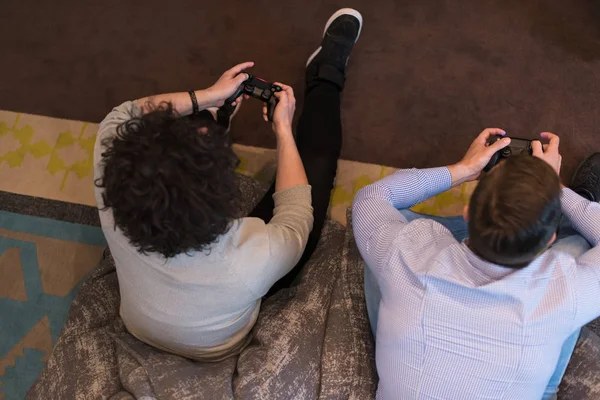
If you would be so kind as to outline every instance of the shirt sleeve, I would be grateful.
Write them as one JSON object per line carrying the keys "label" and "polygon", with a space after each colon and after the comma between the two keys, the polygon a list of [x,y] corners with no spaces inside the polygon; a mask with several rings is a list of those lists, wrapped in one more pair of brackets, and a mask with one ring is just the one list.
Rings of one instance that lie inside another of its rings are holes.
{"label": "shirt sleeve", "polygon": [[94,163],[96,166],[100,164],[102,152],[104,151],[102,143],[103,140],[116,136],[118,126],[132,118],[139,117],[142,115],[142,111],[136,101],[127,101],[120,105],[113,108],[113,109],[103,120],[100,124],[99,127],[96,139],[94,154]]}
{"label": "shirt sleeve", "polygon": [[265,227],[268,239],[268,259],[261,273],[261,277],[256,282],[256,289],[258,295],[264,295],[274,283],[291,271],[301,258],[307,243],[309,235],[313,227],[313,212],[310,185],[300,185],[278,192],[273,195],[275,207],[273,213],[273,217]]}
{"label": "shirt sleeve", "polygon": [[[99,126],[95,143],[94,152],[94,181],[102,178],[104,171],[102,160],[102,153],[105,151],[104,140],[109,140],[117,135],[117,130],[118,126],[132,118],[142,116],[142,111],[136,101],[127,101],[113,109],[104,119]],[[103,207],[102,193],[104,189],[95,186],[95,196],[97,204],[99,208]]]}
{"label": "shirt sleeve", "polygon": [[575,290],[576,302],[576,323],[581,326],[592,320],[600,315],[600,204],[585,199],[566,187],[561,192],[561,204],[563,212],[570,220],[574,229],[582,235],[592,247],[577,258]]}
{"label": "shirt sleeve", "polygon": [[408,221],[398,210],[407,209],[421,202],[450,188],[452,179],[447,167],[420,170],[414,169],[401,170],[392,175],[370,185],[360,190],[355,197],[353,207],[353,229],[357,245],[362,256],[379,281],[379,279],[386,266],[392,243],[402,232]]}

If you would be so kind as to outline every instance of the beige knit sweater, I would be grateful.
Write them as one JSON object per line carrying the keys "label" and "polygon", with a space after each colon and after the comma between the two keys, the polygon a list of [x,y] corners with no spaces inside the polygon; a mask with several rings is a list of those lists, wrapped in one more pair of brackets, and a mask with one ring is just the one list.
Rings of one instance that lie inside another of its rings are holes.
{"label": "beige knit sweater", "polygon": [[[119,229],[114,229],[112,210],[100,211],[102,227],[116,264],[121,293],[121,315],[129,331],[139,339],[160,349],[198,359],[220,359],[242,348],[257,318],[262,297],[274,283],[292,269],[300,258],[312,227],[311,186],[305,185],[274,193],[274,216],[268,224],[257,218],[242,218],[214,244],[210,253],[181,254],[168,260],[159,254],[140,254]],[[126,102],[114,109],[100,124],[94,154],[96,179],[102,177],[101,154],[103,150],[101,140],[116,135],[116,126],[134,116],[142,113],[136,102]],[[96,198],[99,208],[103,208],[102,189],[96,188]]]}

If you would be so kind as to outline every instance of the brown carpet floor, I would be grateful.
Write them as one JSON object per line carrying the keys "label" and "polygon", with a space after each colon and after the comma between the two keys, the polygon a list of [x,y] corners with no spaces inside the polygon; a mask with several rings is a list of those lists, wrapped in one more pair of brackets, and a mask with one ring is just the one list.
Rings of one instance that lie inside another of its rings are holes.
{"label": "brown carpet floor", "polygon": [[[592,0],[460,0],[375,0],[297,0],[209,1],[173,0],[115,1],[63,0],[59,1],[5,0],[0,5],[0,108],[79,120],[98,121],[115,105],[127,99],[169,91],[178,91],[208,86],[222,71],[240,61],[255,60],[255,73],[265,78],[290,83],[301,93],[304,61],[317,45],[326,19],[337,9],[346,5],[359,9],[365,17],[364,31],[352,55],[343,104],[344,158],[396,166],[435,166],[456,161],[482,127],[499,126],[515,136],[532,137],[544,129],[561,134],[565,179],[586,154],[600,150],[598,105],[600,101],[600,2]],[[237,142],[272,147],[275,140],[259,116],[260,104],[248,101],[233,126]]]}

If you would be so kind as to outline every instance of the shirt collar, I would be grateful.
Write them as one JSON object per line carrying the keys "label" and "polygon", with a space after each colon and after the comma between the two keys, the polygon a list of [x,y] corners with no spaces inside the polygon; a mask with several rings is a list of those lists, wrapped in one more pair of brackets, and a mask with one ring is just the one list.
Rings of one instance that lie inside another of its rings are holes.
{"label": "shirt collar", "polygon": [[465,239],[461,244],[461,247],[470,265],[474,267],[475,272],[480,274],[487,279],[498,280],[522,269],[515,269],[492,263],[482,259],[474,253],[472,251],[468,246]]}

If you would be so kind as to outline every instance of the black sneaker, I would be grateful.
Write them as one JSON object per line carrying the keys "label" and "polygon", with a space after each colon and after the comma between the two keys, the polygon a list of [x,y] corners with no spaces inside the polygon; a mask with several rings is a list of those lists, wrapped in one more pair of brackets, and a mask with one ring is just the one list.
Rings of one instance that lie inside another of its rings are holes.
{"label": "black sneaker", "polygon": [[570,186],[572,190],[591,201],[596,202],[600,200],[600,153],[595,153],[587,158],[579,167],[573,176],[573,178]]}
{"label": "black sneaker", "polygon": [[333,83],[342,91],[344,86],[346,66],[348,62],[350,54],[354,45],[358,39],[362,28],[362,15],[356,10],[349,8],[343,8],[334,13],[330,18],[325,26],[322,43],[309,58],[307,62],[306,82],[308,86],[316,80],[325,80]]}

